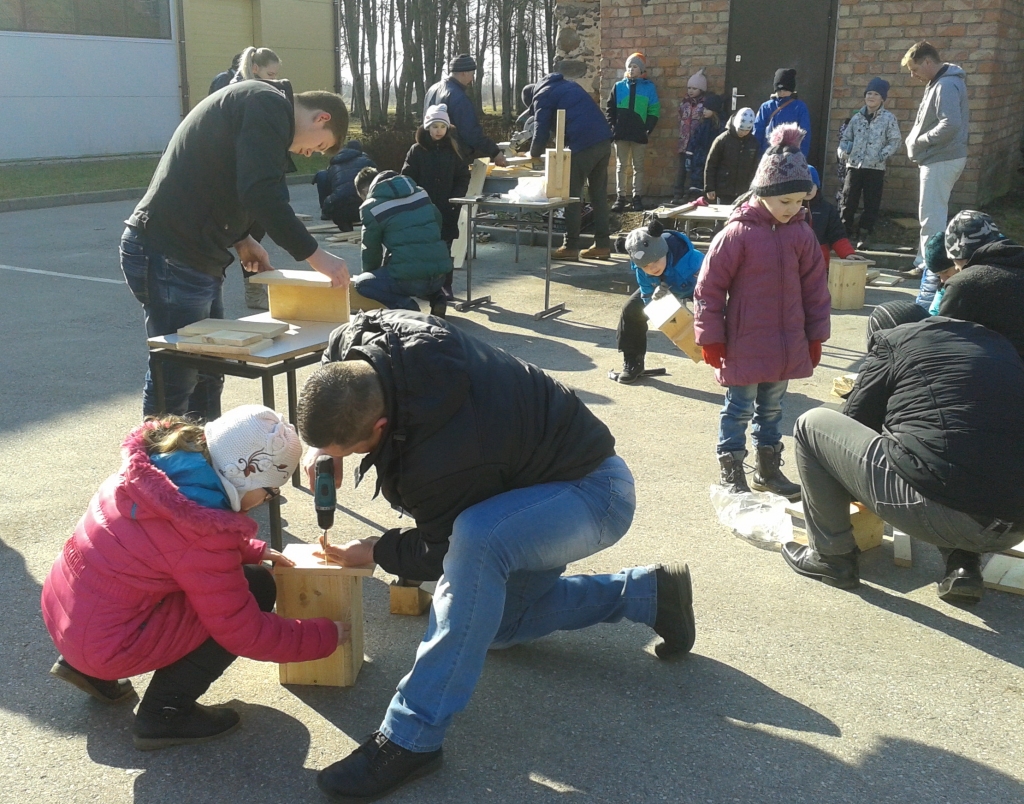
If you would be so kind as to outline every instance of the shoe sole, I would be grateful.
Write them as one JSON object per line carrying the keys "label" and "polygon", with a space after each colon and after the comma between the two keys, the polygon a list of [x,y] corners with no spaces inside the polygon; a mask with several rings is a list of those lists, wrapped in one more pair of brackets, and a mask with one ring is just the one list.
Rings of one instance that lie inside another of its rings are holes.
{"label": "shoe sole", "polygon": [[788,554],[783,550],[782,555],[787,564],[793,571],[802,576],[817,580],[829,586],[843,590],[850,590],[859,587],[860,583],[859,578],[852,581],[841,581],[819,573],[811,572],[800,567],[792,562]]}
{"label": "shoe sole", "polygon": [[759,491],[771,493],[784,498],[792,502],[799,502],[802,498],[802,491],[797,492],[795,495],[790,496],[781,494],[778,492],[774,491],[766,485],[751,481],[749,485],[753,489]]}
{"label": "shoe sole", "polygon": [[240,727],[242,721],[238,721],[229,728],[215,734],[201,737],[189,738],[144,738],[133,735],[133,744],[136,749],[143,751],[155,750],[182,745],[190,745],[206,743],[228,736]]}
{"label": "shoe sole", "polygon": [[130,683],[125,693],[115,698],[109,698],[100,692],[83,676],[76,671],[57,662],[50,670],[50,674],[67,682],[104,704],[113,705],[136,697],[136,692]]}
{"label": "shoe sole", "polygon": [[352,796],[340,794],[325,787],[318,776],[317,785],[322,792],[334,801],[349,802],[373,802],[390,795],[398,789],[414,781],[440,770],[443,766],[443,754],[412,773],[398,784],[382,792],[372,796]]}
{"label": "shoe sole", "polygon": [[970,605],[979,602],[982,598],[984,594],[984,587],[971,585],[958,587],[955,583],[950,589],[945,592],[941,591],[941,581],[937,593],[939,599],[950,603]]}
{"label": "shoe sole", "polygon": [[[688,655],[692,649],[695,642],[696,635],[695,618],[693,608],[692,580],[688,566],[684,564],[680,583],[678,584],[679,598],[688,636],[688,645],[684,648],[677,647],[669,650],[665,641],[655,647],[655,652],[659,659],[672,659]],[[665,649],[664,653],[659,652],[659,648]]]}

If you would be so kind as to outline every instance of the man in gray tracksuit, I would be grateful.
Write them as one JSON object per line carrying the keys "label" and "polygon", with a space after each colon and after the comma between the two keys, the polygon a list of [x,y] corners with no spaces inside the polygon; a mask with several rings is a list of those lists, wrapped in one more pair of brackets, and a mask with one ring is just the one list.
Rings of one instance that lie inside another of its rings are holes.
{"label": "man in gray tracksuit", "polygon": [[911,47],[901,62],[915,78],[927,84],[912,128],[906,140],[908,155],[920,168],[919,220],[921,225],[920,238],[920,262],[924,260],[925,244],[932,235],[945,229],[948,218],[948,203],[953,186],[965,168],[969,131],[969,109],[964,72],[959,66],[942,62],[935,47],[924,40]]}

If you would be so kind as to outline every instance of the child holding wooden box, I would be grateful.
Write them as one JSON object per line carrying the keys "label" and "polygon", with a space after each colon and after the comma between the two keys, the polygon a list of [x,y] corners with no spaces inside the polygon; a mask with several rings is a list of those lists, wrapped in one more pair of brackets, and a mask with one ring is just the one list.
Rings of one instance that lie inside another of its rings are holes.
{"label": "child holding wooden box", "polygon": [[807,224],[803,203],[813,184],[800,144],[805,132],[793,123],[775,128],[751,186],[752,196],[736,210],[713,241],[701,269],[694,295],[695,336],[707,363],[715,368],[717,381],[726,388],[717,448],[723,485],[738,493],[749,491],[743,467],[747,423],[753,419],[752,437],[757,453],[757,465],[752,486],[792,499],[800,498],[800,488],[781,473],[782,403],[790,379],[810,377],[821,358],[821,345],[830,335],[830,302],[825,261],[813,231]]}
{"label": "child holding wooden box", "polygon": [[124,464],[96,493],[44,582],[41,604],[44,623],[61,655],[50,672],[107,704],[131,699],[135,692],[128,677],[156,671],[143,697],[133,725],[134,745],[141,750],[204,742],[226,735],[239,725],[239,713],[226,707],[207,708],[195,702],[240,654],[259,661],[294,662],[325,658],[348,638],[349,626],[326,619],[288,620],[271,613],[277,596],[273,575],[260,561],[292,562],[256,538],[257,525],[246,513],[277,495],[298,464],[302,448],[295,430],[278,413],[258,405],[241,406],[202,427],[177,417],[149,420],[132,431],[123,445]]}

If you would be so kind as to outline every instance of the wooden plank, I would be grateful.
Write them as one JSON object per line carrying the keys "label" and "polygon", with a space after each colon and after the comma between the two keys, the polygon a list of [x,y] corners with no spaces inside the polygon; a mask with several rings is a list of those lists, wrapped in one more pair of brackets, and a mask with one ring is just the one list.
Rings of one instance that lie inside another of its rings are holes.
{"label": "wooden plank", "polygon": [[868,262],[833,259],[830,263],[828,274],[828,286],[831,297],[831,309],[836,310],[854,310],[861,309],[864,305],[865,292]]}
{"label": "wooden plank", "polygon": [[265,340],[261,334],[226,329],[199,336],[203,343],[220,345],[241,347],[246,346]]}
{"label": "wooden plank", "polygon": [[1020,595],[1024,595],[1024,558],[1002,554],[993,555],[983,570],[983,580],[986,587]]}
{"label": "wooden plank", "polygon": [[295,270],[277,270],[258,274],[249,281],[268,285],[270,314],[276,319],[318,321],[344,323],[349,320],[351,310],[348,287],[331,287],[329,278],[315,271]]}
{"label": "wooden plank", "polygon": [[305,228],[311,233],[319,233],[336,232],[340,231],[336,225],[332,223],[325,223],[323,224],[309,225]]}
{"label": "wooden plank", "polygon": [[916,229],[920,229],[920,223],[918,219],[906,217],[894,218],[890,220],[895,224],[902,228],[910,230]]}
{"label": "wooden plank", "polygon": [[565,147],[564,139],[565,135],[565,127],[566,113],[564,109],[557,109],[556,115],[555,150],[559,152],[563,151]]}
{"label": "wooden plank", "polygon": [[893,530],[893,545],[894,565],[904,567],[911,567],[913,563],[912,548],[912,541],[909,535],[895,528]]}
{"label": "wooden plank", "polygon": [[[850,507],[850,519],[855,541],[862,552],[880,546],[883,540],[884,528],[884,522],[874,513],[858,502],[851,502]],[[785,510],[792,517],[799,520],[806,521],[803,508],[802,501],[788,503]]]}
{"label": "wooden plank", "polygon": [[308,270],[285,270],[263,271],[249,278],[251,283],[274,285],[290,285],[306,287],[330,287],[330,278],[316,271]]}
{"label": "wooden plank", "polygon": [[[469,244],[468,235],[470,206],[465,204],[460,210],[459,221],[459,234],[452,247],[453,268],[461,269],[465,262],[466,251]],[[476,159],[473,164],[470,182],[467,190],[466,197],[475,197],[481,195],[487,175],[488,159]]]}
{"label": "wooden plank", "polygon": [[[325,348],[331,333],[338,326],[337,322],[324,322],[298,319],[285,324],[287,331],[271,341],[271,347],[258,351],[254,351],[251,355],[234,358],[240,361],[262,365],[270,365],[294,357],[302,356]],[[147,344],[150,349],[174,349],[183,337],[176,334],[147,338]],[[261,313],[242,320],[244,321],[270,323],[278,326],[283,323],[272,318],[269,313]]]}
{"label": "wooden plank", "polygon": [[265,338],[273,338],[286,333],[289,327],[287,322],[273,321],[256,321],[244,319],[237,320],[208,318],[180,328],[176,334],[183,336],[200,336],[222,330],[229,329],[236,332],[248,332],[260,334]]}
{"label": "wooden plank", "polygon": [[430,607],[432,599],[430,594],[418,586],[404,586],[395,581],[389,584],[390,613],[397,615],[420,616]]}
{"label": "wooden plank", "polygon": [[304,213],[295,213],[295,217],[299,220],[304,222],[308,221],[312,221],[312,216],[308,214]]}
{"label": "wooden plank", "polygon": [[351,625],[350,640],[328,657],[314,661],[279,665],[279,683],[327,686],[349,686],[354,685],[363,661],[364,626],[362,600],[362,578],[373,574],[373,566],[348,568],[326,562],[313,556],[318,546],[307,544],[290,544],[285,547],[284,554],[295,562],[295,567],[276,566],[275,579],[277,587],[277,611],[280,616],[291,618],[327,617]]}
{"label": "wooden plank", "polygon": [[254,353],[271,347],[274,343],[272,339],[262,339],[248,345],[240,346],[225,345],[201,342],[197,343],[182,340],[178,341],[175,348],[179,351],[207,355],[226,357],[234,357],[249,356]]}

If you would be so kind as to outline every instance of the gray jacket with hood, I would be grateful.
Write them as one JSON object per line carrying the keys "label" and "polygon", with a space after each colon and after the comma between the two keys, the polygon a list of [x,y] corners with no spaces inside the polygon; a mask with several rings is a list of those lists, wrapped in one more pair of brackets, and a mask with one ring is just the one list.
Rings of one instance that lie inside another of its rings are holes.
{"label": "gray jacket with hood", "polygon": [[925,165],[967,157],[969,131],[969,108],[964,71],[957,65],[945,64],[935,78],[927,85],[913,126],[906,140],[908,155],[917,165]]}

